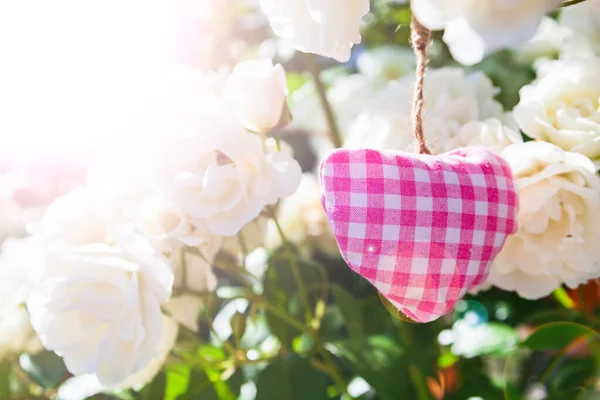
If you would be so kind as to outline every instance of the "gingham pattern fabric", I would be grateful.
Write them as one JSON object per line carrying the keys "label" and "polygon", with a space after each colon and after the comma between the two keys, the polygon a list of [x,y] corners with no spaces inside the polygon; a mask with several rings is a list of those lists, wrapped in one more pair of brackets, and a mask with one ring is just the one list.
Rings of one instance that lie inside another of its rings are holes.
{"label": "gingham pattern fabric", "polygon": [[507,236],[516,231],[517,195],[509,166],[502,158],[485,149],[473,147],[460,149],[437,156],[367,150],[340,149],[332,153],[321,165],[322,201],[342,255],[351,268],[369,281],[395,306],[408,317],[418,322],[430,322],[451,311],[468,290],[484,282],[488,275],[490,263],[501,249]]}

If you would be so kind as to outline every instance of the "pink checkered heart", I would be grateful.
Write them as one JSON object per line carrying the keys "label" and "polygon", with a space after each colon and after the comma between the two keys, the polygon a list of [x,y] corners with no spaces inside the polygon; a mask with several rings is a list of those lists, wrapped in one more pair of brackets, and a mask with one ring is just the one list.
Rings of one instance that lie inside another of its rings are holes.
{"label": "pink checkered heart", "polygon": [[341,149],[334,152],[321,165],[322,200],[332,229],[344,259],[353,270],[371,282],[391,303],[412,320],[419,322],[430,322],[451,311],[468,290],[484,282],[488,275],[490,264],[502,247],[507,236],[515,232],[517,225],[517,195],[510,168],[502,158],[483,148],[472,147],[455,150],[438,156],[368,150]]}

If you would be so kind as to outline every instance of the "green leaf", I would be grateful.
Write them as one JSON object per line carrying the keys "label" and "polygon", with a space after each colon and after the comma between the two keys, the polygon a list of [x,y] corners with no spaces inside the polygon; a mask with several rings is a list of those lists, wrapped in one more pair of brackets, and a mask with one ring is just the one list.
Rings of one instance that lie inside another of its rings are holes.
{"label": "green leaf", "polygon": [[0,399],[10,399],[11,397],[10,381],[11,369],[11,365],[7,362],[2,362],[0,365]]}
{"label": "green leaf", "polygon": [[349,334],[352,339],[361,340],[363,336],[363,316],[360,302],[339,285],[333,284],[331,288],[336,300],[337,305],[338,305],[346,323]]}
{"label": "green leaf", "polygon": [[182,365],[169,365],[166,372],[166,379],[165,400],[175,400],[181,395],[187,392],[190,378],[190,374],[191,372],[189,367]]}
{"label": "green leaf", "polygon": [[152,382],[144,387],[140,393],[140,400],[163,400],[165,397],[165,389],[167,380],[166,376],[164,372],[160,372],[153,380]]}
{"label": "green leaf", "polygon": [[329,378],[312,367],[307,359],[303,359],[296,356],[292,356],[285,359],[275,361],[260,374],[256,382],[257,388],[256,400],[322,400],[329,399],[327,392],[327,388],[330,383]]}
{"label": "green leaf", "polygon": [[[287,253],[283,249],[279,249],[269,258],[264,287],[264,294],[270,302],[282,312],[298,320],[303,320],[303,311],[299,300],[297,284],[294,278]],[[266,312],[266,319],[271,331],[287,349],[291,349],[293,338],[297,336],[301,333],[298,329],[291,326],[282,320],[276,315],[271,312]],[[306,288],[319,281],[319,272],[310,264],[298,260],[298,267],[301,280]],[[319,291],[312,291],[309,295],[309,300],[314,308],[316,301],[316,296]],[[295,256],[299,258],[297,254]]]}
{"label": "green leaf", "polygon": [[523,346],[527,347],[533,350],[559,350],[563,349],[570,344],[576,339],[580,337],[592,338],[599,335],[587,327],[577,324],[565,322],[558,322],[541,326],[535,331],[523,342]]}
{"label": "green leaf", "polygon": [[308,80],[307,74],[298,73],[294,72],[287,72],[286,75],[287,87],[289,95],[290,95],[295,91],[304,85]]}
{"label": "green leaf", "polygon": [[44,388],[52,389],[58,387],[62,381],[69,376],[68,372],[61,357],[50,351],[45,351],[31,356],[24,353],[20,358],[20,362],[21,366],[34,381]]}
{"label": "green leaf", "polygon": [[208,400],[235,400],[239,394],[244,379],[242,371],[239,369],[225,381],[221,380],[221,374],[209,374],[218,376],[211,381],[205,371],[192,371],[189,380],[188,389],[186,393],[177,397],[177,400],[193,400],[197,399]]}
{"label": "green leaf", "polygon": [[409,390],[409,383],[408,360],[404,357],[405,353],[397,342],[385,336],[372,336],[358,347],[355,341],[349,340],[335,342],[340,357],[349,365],[353,372],[365,380],[377,391],[378,399],[393,400],[411,398],[408,394]]}

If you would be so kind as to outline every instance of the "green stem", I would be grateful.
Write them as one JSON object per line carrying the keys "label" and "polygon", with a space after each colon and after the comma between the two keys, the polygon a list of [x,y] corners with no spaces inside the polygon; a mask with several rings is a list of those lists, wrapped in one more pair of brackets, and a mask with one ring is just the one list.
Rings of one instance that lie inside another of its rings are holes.
{"label": "green stem", "polygon": [[587,0],[569,0],[562,3],[561,3],[559,7],[567,7],[575,5],[583,2]]}
{"label": "green stem", "polygon": [[348,393],[348,384],[342,375],[337,368],[333,359],[330,353],[323,347],[321,343],[318,343],[319,348],[319,352],[323,357],[325,361],[325,364],[319,364],[317,361],[317,365],[320,365],[322,371],[329,375],[336,385],[340,393],[343,393],[351,399],[354,399],[354,397]]}
{"label": "green stem", "polygon": [[326,118],[332,142],[335,148],[342,148],[343,143],[337,121],[332,107],[327,97],[326,89],[320,75],[321,74],[321,70],[316,61],[314,55],[305,54],[304,59],[306,66],[312,77]]}
{"label": "green stem", "polygon": [[415,387],[417,394],[419,400],[429,400],[431,399],[429,390],[427,386],[425,378],[423,374],[420,369],[413,365],[409,365],[409,373],[414,387]]}
{"label": "green stem", "polygon": [[290,243],[284,233],[279,222],[276,217],[273,211],[271,216],[275,224],[277,230],[284,245],[286,253],[288,257],[291,267],[292,271],[300,296],[305,308],[306,317],[308,325],[310,326],[312,322],[312,314],[310,302],[300,274],[299,268]]}
{"label": "green stem", "polygon": [[275,306],[268,302],[263,299],[259,299],[260,303],[272,313],[285,322],[301,331],[306,333],[312,337],[316,334],[308,327],[298,321],[294,319],[284,312]]}
{"label": "green stem", "polygon": [[[422,372],[418,367],[414,365],[409,365],[409,373],[412,384],[415,390],[417,395],[417,399],[422,400],[429,400],[431,399],[428,387],[427,386],[424,374]],[[414,332],[412,331],[412,327],[410,323],[402,322],[400,325],[400,331],[401,335],[404,340],[405,344],[410,347],[414,345]]]}

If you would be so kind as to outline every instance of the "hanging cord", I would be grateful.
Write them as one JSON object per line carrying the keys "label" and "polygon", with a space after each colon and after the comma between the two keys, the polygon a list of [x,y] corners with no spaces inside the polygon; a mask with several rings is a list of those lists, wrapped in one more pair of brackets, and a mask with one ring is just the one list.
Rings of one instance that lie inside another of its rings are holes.
{"label": "hanging cord", "polygon": [[427,145],[423,130],[423,126],[424,90],[424,80],[427,67],[427,49],[431,40],[431,32],[420,23],[413,14],[411,22],[411,40],[417,63],[416,74],[416,81],[412,109],[412,115],[414,134],[419,146],[419,154],[431,154],[431,151]]}

